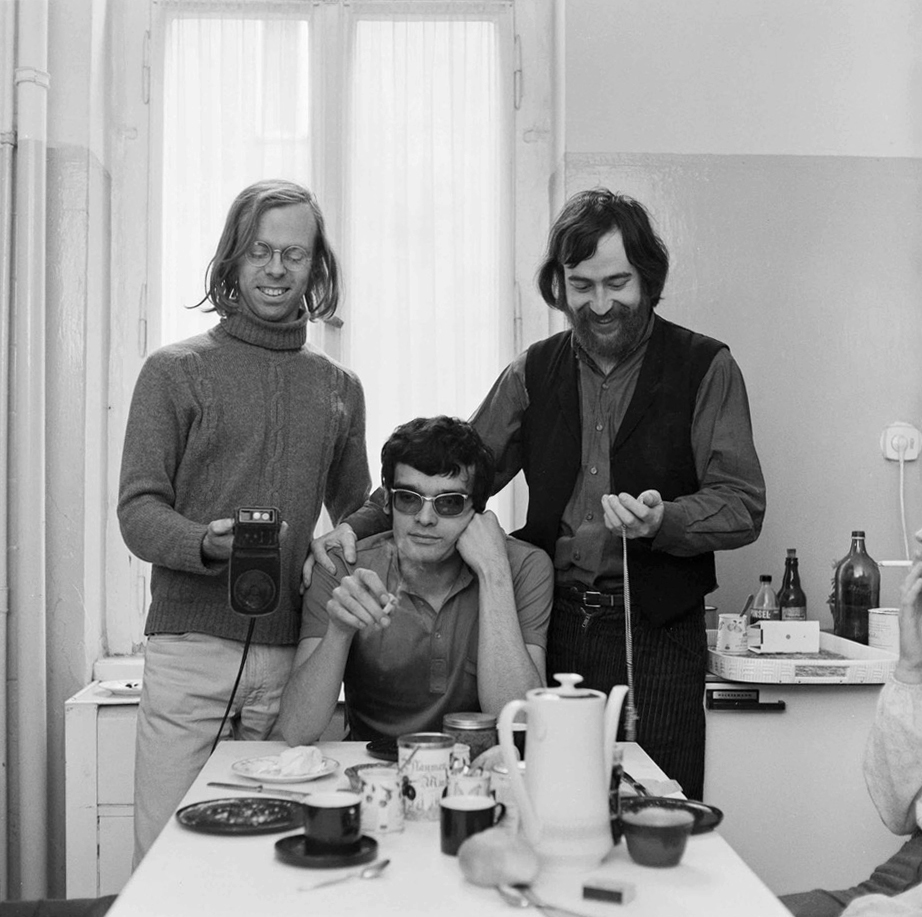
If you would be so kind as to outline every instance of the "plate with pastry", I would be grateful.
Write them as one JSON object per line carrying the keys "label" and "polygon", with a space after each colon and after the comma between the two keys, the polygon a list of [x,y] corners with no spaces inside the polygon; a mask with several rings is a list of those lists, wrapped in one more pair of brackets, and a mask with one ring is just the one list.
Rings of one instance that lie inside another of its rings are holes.
{"label": "plate with pastry", "polygon": [[294,783],[315,780],[335,772],[339,765],[336,760],[323,756],[316,746],[300,746],[287,749],[278,755],[239,759],[231,765],[232,771],[237,775],[264,783]]}

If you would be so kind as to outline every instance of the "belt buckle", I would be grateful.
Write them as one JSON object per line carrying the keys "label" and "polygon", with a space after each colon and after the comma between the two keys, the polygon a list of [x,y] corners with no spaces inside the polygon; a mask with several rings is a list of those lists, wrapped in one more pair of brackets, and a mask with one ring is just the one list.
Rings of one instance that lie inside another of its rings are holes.
{"label": "belt buckle", "polygon": [[603,593],[596,591],[587,591],[582,593],[581,604],[585,607],[594,608],[598,608],[602,607],[602,603]]}

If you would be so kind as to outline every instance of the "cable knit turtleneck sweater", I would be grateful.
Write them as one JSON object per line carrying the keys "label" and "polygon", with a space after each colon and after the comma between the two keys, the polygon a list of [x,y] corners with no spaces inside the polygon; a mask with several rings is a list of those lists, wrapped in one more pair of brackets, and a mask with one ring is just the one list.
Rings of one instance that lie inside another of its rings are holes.
{"label": "cable knit turtleneck sweater", "polygon": [[370,485],[365,446],[365,413],[363,392],[356,376],[306,343],[306,315],[281,325],[264,321],[242,309],[227,316],[206,333],[160,349],[146,360],[134,389],[122,460],[118,515],[124,542],[135,555],[152,563],[151,604],[144,633],[198,632],[243,641],[249,620],[230,610],[227,594],[227,564],[204,563],[200,550],[209,521],[232,517],[238,506],[277,506],[289,527],[282,544],[282,596],[277,612],[257,619],[253,642],[282,645],[297,643],[300,623],[299,576],[323,502],[335,523],[362,504]]}

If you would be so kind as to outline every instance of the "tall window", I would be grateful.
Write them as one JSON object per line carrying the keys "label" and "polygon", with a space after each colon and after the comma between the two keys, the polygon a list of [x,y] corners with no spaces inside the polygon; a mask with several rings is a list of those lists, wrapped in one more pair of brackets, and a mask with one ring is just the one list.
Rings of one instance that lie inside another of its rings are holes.
{"label": "tall window", "polygon": [[[110,502],[104,539],[107,583],[106,638],[110,651],[123,654],[140,645],[147,606],[148,567],[126,551],[115,516],[118,470],[131,391],[142,361],[156,347],[209,328],[217,316],[192,308],[204,296],[204,274],[233,197],[252,181],[274,176],[301,182],[316,192],[344,270],[345,297],[334,321],[310,325],[311,341],[358,373],[367,391],[369,464],[376,477],[381,443],[397,423],[418,415],[440,413],[468,416],[515,350],[544,333],[547,309],[534,292],[533,273],[544,243],[554,151],[551,108],[553,4],[548,0],[134,0],[113,5],[111,102],[118,129],[112,147],[112,219],[108,429]],[[507,527],[513,526],[511,495],[492,503]]]}
{"label": "tall window", "polygon": [[186,308],[202,299],[203,275],[233,196],[248,183],[269,176],[290,178],[316,190],[344,268],[345,300],[333,326],[312,328],[312,340],[360,374],[367,395],[369,464],[376,479],[381,444],[396,424],[417,415],[445,413],[468,417],[512,352],[511,163],[511,8],[507,2],[354,2],[343,6],[254,1],[243,5],[164,3],[162,29],[161,221],[159,287],[152,300],[161,304],[151,324],[158,343],[179,339],[212,325],[217,317]]}

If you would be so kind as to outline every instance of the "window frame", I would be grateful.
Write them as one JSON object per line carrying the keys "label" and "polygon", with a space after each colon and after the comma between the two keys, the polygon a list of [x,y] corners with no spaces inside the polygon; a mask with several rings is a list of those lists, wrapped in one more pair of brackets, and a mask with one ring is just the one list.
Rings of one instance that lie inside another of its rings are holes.
{"label": "window frame", "polygon": [[[304,0],[149,0],[145,3],[114,4],[112,27],[113,49],[109,116],[115,127],[110,152],[112,191],[110,266],[111,309],[108,408],[108,489],[105,639],[109,654],[136,653],[144,643],[143,626],[149,602],[148,565],[131,555],[121,539],[116,513],[121,452],[133,385],[159,331],[159,321],[151,304],[159,302],[160,212],[153,204],[161,178],[162,163],[152,141],[162,135],[162,87],[155,61],[163,59],[164,15],[200,16],[218,8],[261,19],[266,9],[281,14],[306,11]],[[508,48],[508,87],[514,94],[509,211],[510,238],[506,256],[512,281],[506,325],[511,355],[550,331],[552,321],[534,289],[533,275],[543,250],[555,189],[554,174],[559,165],[554,138],[554,29],[557,0],[326,0],[309,5],[312,47],[350,16],[445,15],[459,11],[505,13],[511,29],[502,45]],[[338,163],[319,177],[314,189],[325,203],[324,212],[332,239],[341,240],[347,201],[340,148],[345,122],[344,106],[337,106],[338,116],[312,128],[312,160]],[[341,75],[348,74],[348,30],[339,28],[343,40],[335,50],[326,45],[323,53],[339,55],[339,69],[320,68],[318,54],[312,54],[310,77],[316,93],[335,91],[340,99],[347,98]],[[337,360],[342,358],[341,322],[350,320],[347,302],[336,318],[322,326],[317,344]],[[521,484],[514,490],[514,513],[518,522],[525,514]]]}

